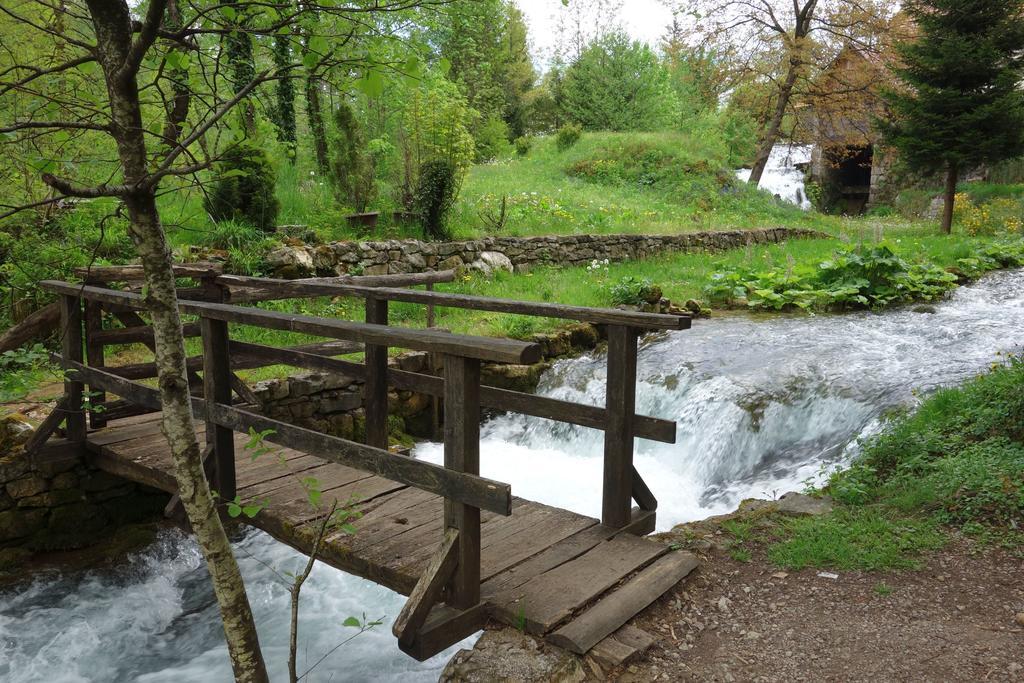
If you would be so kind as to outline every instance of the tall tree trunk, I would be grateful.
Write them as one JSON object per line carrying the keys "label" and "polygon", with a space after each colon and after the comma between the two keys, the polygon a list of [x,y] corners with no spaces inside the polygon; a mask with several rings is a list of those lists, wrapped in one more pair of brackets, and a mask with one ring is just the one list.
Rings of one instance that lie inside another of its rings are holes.
{"label": "tall tree trunk", "polygon": [[954,163],[950,163],[948,167],[944,192],[944,202],[942,218],[942,229],[944,233],[951,234],[956,191],[959,172],[958,164]]}
{"label": "tall tree trunk", "polygon": [[[291,77],[287,76],[279,79],[276,85],[276,97],[275,118],[278,140],[286,144],[289,154],[289,160],[294,163],[296,137],[295,102],[295,84]],[[278,33],[274,38],[274,58],[275,66],[282,68],[287,67],[291,62],[290,45],[291,35]]]}
{"label": "tall tree trunk", "polygon": [[756,155],[748,182],[756,186],[758,185],[768,162],[772,150],[778,139],[782,123],[803,62],[795,55],[790,58],[787,74],[778,92],[775,108],[766,128]]}
{"label": "tall tree trunk", "polygon": [[316,163],[321,176],[329,178],[330,172],[326,127],[320,97],[320,81],[313,75],[308,75],[305,82],[305,91],[307,103],[307,114],[312,137]]}
{"label": "tall tree trunk", "polygon": [[180,496],[195,535],[204,554],[220,608],[228,648],[236,680],[251,683],[264,683],[268,680],[254,621],[241,575],[206,479],[191,411],[185,360],[186,356],[172,266],[172,256],[159,220],[154,190],[141,184],[147,175],[147,154],[137,81],[133,71],[125,73],[133,37],[130,11],[125,1],[87,0],[97,39],[99,61],[104,71],[110,106],[112,135],[115,139],[126,185],[138,188],[124,198],[130,222],[129,229],[144,266],[146,293],[145,302],[152,319],[162,409],[162,428],[169,445]]}

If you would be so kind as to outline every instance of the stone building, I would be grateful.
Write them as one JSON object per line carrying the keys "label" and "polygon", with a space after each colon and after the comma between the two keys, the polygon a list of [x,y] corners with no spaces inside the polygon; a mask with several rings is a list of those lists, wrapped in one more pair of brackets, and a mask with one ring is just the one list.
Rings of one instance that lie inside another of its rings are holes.
{"label": "stone building", "polygon": [[875,119],[884,115],[884,104],[879,95],[879,86],[890,80],[891,76],[881,57],[849,44],[815,80],[816,96],[811,99],[809,123],[813,144],[810,173],[812,179],[822,190],[822,202],[847,214],[857,215],[885,198],[887,175],[892,166],[893,151],[882,146],[874,126]]}

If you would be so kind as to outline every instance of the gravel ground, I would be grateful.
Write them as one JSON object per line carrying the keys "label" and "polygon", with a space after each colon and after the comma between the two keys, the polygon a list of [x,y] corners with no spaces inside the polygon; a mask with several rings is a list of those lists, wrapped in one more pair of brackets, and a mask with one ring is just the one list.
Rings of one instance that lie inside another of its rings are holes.
{"label": "gravel ground", "polygon": [[[736,562],[719,546],[708,548],[700,569],[637,617],[633,623],[661,639],[646,655],[623,671],[608,672],[607,679],[625,681],[1024,681],[1024,560],[996,549],[978,550],[960,539],[923,560],[921,568],[913,571],[820,573],[812,569],[785,573],[770,565],[757,550],[749,563]],[[589,666],[588,677],[597,678],[595,667]]]}

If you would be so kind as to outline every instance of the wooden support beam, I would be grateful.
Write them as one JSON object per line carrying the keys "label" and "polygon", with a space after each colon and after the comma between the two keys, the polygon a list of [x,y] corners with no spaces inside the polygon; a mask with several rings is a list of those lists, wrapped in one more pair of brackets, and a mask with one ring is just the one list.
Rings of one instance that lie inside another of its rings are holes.
{"label": "wooden support beam", "polygon": [[[93,367],[105,367],[105,357],[103,345],[95,340],[96,334],[102,330],[102,302],[85,300],[85,328],[86,362]],[[102,412],[97,412],[93,407],[106,401],[105,393],[96,391],[89,386],[90,396],[89,404],[92,409],[88,412],[90,425],[94,429],[103,428],[107,423],[107,416]]]}
{"label": "wooden support beam", "polygon": [[632,481],[636,375],[638,334],[635,328],[617,325],[608,327],[606,406],[607,424],[604,437],[604,466],[602,508],[602,523],[613,528],[622,528],[630,523],[631,505],[633,489]]}
{"label": "wooden support beam", "polygon": [[[363,351],[363,346],[355,343],[334,341],[302,345],[280,349],[258,345],[248,345],[244,343],[232,341],[231,346],[232,351],[230,361],[232,370],[243,370],[264,367],[277,364],[291,364],[273,355],[264,353],[257,354],[249,353],[246,349],[250,347],[268,349],[275,351],[295,351],[313,357],[340,355]],[[127,379],[143,379],[155,377],[157,372],[155,363],[150,362],[125,365],[110,368],[111,372]],[[190,382],[199,380],[195,372],[202,369],[203,359],[201,355],[186,358],[186,366],[190,373]]]}
{"label": "wooden support beam", "polygon": [[233,372],[229,372],[230,382],[231,388],[242,401],[244,403],[255,406],[259,406],[260,402],[258,398],[245,382],[238,375]]}
{"label": "wooden support beam", "polygon": [[404,645],[400,642],[399,647],[403,652],[419,661],[424,661],[482,629],[487,621],[487,607],[485,603],[480,603],[466,610],[457,610],[441,605],[434,609],[412,643]]}
{"label": "wooden support beam", "polygon": [[226,322],[204,318],[201,320],[203,349],[203,392],[207,410],[206,419],[206,433],[207,445],[213,449],[214,471],[215,475],[211,484],[222,500],[229,501],[234,499],[236,492],[234,441],[232,429],[217,425],[212,409],[217,404],[231,405],[231,380],[228,326]]}
{"label": "wooden support beam", "polygon": [[[142,264],[127,264],[129,265],[95,266],[74,269],[75,275],[90,284],[118,282],[141,282],[144,278],[144,270]],[[223,273],[223,264],[216,262],[173,263],[172,269],[176,278],[194,278],[215,277]]]}
{"label": "wooden support beam", "polygon": [[[63,294],[61,298],[61,321],[62,357],[69,361],[79,363],[83,362],[82,333],[82,304],[81,299],[71,294]],[[66,402],[65,436],[69,441],[80,442],[85,439],[86,431],[85,417],[82,409],[84,384],[79,380],[66,379],[64,383],[64,394]]]}
{"label": "wooden support beam", "polygon": [[[480,364],[477,360],[448,355],[444,359],[445,404],[444,409],[444,463],[446,469],[474,475],[479,475],[480,385]],[[468,609],[480,602],[480,564],[481,558],[480,509],[448,498],[444,506],[445,529],[458,529],[457,567],[449,587],[447,603],[457,609]]]}
{"label": "wooden support beam", "polygon": [[459,530],[447,528],[441,545],[425,569],[393,625],[392,631],[401,644],[412,645],[419,630],[425,622],[432,608],[438,601],[445,586],[456,568]]}
{"label": "wooden support beam", "polygon": [[658,505],[658,501],[644,480],[640,475],[635,466],[632,466],[632,497],[638,504],[641,510],[648,511],[655,511]]}
{"label": "wooden support beam", "polygon": [[[366,443],[377,448],[388,449],[388,390],[387,373],[388,351],[387,346],[376,344],[366,344],[365,363],[367,369],[364,386],[364,407],[366,419]],[[388,322],[388,304],[387,300],[368,297],[365,302],[365,318],[367,323],[387,326]]]}
{"label": "wooden support beam", "polygon": [[[93,337],[94,342],[103,346],[109,345],[153,342],[154,334],[151,327],[133,327],[120,329],[104,330],[97,330]],[[200,336],[201,330],[198,322],[187,322],[182,324],[183,337],[190,338]]]}
{"label": "wooden support beam", "polygon": [[228,301],[232,303],[247,303],[294,298],[310,298],[320,296],[337,296],[337,294],[325,294],[321,291],[297,295],[292,288],[282,288],[275,283],[285,282],[294,284],[347,285],[369,287],[406,287],[426,284],[429,288],[436,283],[452,282],[457,275],[454,270],[417,273],[364,276],[348,276],[317,278],[305,278],[294,280],[285,280],[227,275],[216,278],[217,284],[228,289]]}
{"label": "wooden support beam", "polygon": [[31,435],[24,445],[24,452],[31,460],[39,449],[43,446],[65,419],[67,415],[68,401],[67,395],[58,400],[55,406],[38,427]]}

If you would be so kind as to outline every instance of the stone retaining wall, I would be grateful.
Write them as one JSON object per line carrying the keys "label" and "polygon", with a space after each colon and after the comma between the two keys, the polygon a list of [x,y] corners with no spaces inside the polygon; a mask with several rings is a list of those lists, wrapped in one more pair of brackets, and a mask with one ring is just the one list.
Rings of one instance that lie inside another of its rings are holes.
{"label": "stone retaining wall", "polygon": [[320,245],[308,245],[296,241],[273,250],[267,255],[267,262],[276,275],[283,277],[322,276],[347,273],[371,275],[404,273],[451,269],[465,266],[486,270],[496,267],[508,267],[520,272],[538,265],[585,265],[595,259],[617,262],[645,258],[671,252],[721,251],[751,244],[776,243],[796,238],[820,237],[820,233],[806,229],[778,227],[746,230],[697,232],[662,235],[570,235],[527,237],[494,236],[473,240],[445,242],[425,242],[417,240],[346,241]]}
{"label": "stone retaining wall", "polygon": [[120,526],[159,515],[168,500],[167,494],[138,485],[89,466],[79,452],[69,449],[64,453],[50,449],[35,462],[31,462],[19,447],[32,429],[15,417],[8,417],[0,425],[5,455],[0,456],[0,571],[16,564],[34,552],[75,549],[90,545]]}

